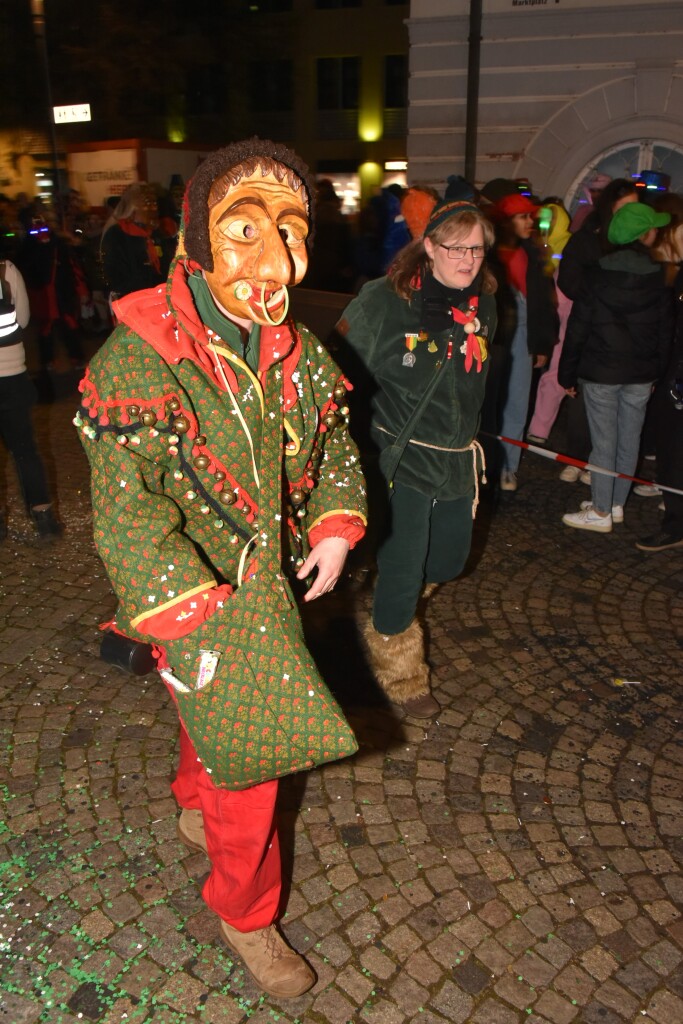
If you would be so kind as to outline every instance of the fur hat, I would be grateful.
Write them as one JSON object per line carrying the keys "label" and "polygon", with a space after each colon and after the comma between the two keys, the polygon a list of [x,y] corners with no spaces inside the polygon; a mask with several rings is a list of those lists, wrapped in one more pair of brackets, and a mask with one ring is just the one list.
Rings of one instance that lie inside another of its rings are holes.
{"label": "fur hat", "polygon": [[433,190],[415,186],[408,189],[401,201],[401,210],[409,231],[413,239],[422,237],[430,215],[438,200],[438,194]]}
{"label": "fur hat", "polygon": [[[231,144],[210,154],[202,163],[187,186],[183,203],[183,241],[185,253],[205,270],[212,272],[214,268],[208,230],[210,198],[215,191],[214,186],[221,182],[225,188],[223,196],[229,187],[248,175],[254,174],[259,167],[263,174],[271,172],[280,180],[286,180],[294,192],[303,187],[309,220],[313,226],[315,198],[315,187],[308,173],[308,168],[295,153],[283,145],[255,137]],[[308,236],[307,243],[311,242],[312,232]],[[214,196],[214,202],[220,201]]]}

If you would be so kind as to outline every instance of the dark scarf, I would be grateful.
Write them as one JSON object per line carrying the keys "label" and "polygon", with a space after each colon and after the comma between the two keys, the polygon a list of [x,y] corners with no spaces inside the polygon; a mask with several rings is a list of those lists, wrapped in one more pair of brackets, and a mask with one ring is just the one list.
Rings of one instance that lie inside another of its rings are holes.
{"label": "dark scarf", "polygon": [[421,327],[428,332],[434,333],[449,329],[453,324],[452,307],[458,307],[469,300],[471,296],[480,294],[480,279],[479,274],[467,289],[458,289],[450,288],[438,281],[430,271],[425,276],[420,293],[421,302],[420,321]]}

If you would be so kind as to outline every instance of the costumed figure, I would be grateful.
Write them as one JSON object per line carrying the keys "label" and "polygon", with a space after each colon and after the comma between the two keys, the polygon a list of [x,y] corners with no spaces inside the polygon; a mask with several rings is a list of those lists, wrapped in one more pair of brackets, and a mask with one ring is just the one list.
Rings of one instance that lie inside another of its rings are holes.
{"label": "costumed figure", "polygon": [[222,935],[266,992],[279,997],[296,997],[314,985],[315,975],[274,926],[280,912],[281,870],[274,809],[279,776],[352,753],[357,748],[352,732],[305,649],[298,612],[283,570],[283,552],[300,581],[317,572],[304,601],[333,589],[348,551],[364,534],[364,484],[355,447],[347,433],[345,395],[349,386],[328,354],[305,327],[288,319],[288,288],[305,273],[313,197],[305,166],[284,146],[255,138],[216,151],[204,161],[187,188],[179,249],[165,286],[136,293],[114,304],[119,325],[93,360],[81,386],[83,401],[76,419],[92,469],[95,540],[119,600],[115,628],[130,637],[154,642],[159,668],[180,716],[180,765],[172,789],[182,809],[177,832],[185,845],[206,851],[212,866],[202,896],[219,917]]}
{"label": "costumed figure", "polygon": [[458,577],[469,554],[483,453],[476,437],[488,365],[488,349],[496,327],[495,282],[483,262],[486,250],[493,240],[492,228],[477,206],[466,200],[442,200],[426,212],[424,228],[395,258],[388,276],[366,284],[347,308],[337,328],[374,382],[371,429],[388,499],[388,514],[377,556],[378,575],[371,619],[364,635],[373,669],[388,698],[415,717],[429,717],[439,712],[439,704],[431,693],[422,630],[415,613],[423,589]]}

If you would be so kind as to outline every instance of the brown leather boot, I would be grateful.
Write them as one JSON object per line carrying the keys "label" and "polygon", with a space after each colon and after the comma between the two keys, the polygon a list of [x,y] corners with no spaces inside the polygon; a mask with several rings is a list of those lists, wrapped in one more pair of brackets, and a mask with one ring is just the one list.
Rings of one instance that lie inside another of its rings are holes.
{"label": "brown leather boot", "polygon": [[415,618],[404,632],[392,635],[384,635],[375,630],[370,621],[365,631],[365,639],[373,670],[378,681],[391,701],[397,704],[413,717],[424,718],[432,717],[440,712],[440,706],[430,692],[429,679],[429,669],[424,658],[424,642],[422,629]]}
{"label": "brown leather boot", "polygon": [[199,850],[208,855],[206,840],[203,824],[202,810],[183,808],[177,823],[177,835],[181,842],[189,848],[195,850]]}
{"label": "brown leather boot", "polygon": [[291,949],[279,932],[274,924],[269,927],[249,932],[241,932],[221,919],[221,934],[228,947],[239,955],[261,989],[268,994],[282,998],[295,998],[309,990],[316,982],[315,974],[300,954]]}

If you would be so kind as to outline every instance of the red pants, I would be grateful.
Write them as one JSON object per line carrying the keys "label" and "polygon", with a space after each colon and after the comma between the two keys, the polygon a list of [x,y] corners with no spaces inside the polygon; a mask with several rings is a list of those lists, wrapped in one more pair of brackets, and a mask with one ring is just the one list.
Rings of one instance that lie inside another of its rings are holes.
{"label": "red pants", "polygon": [[205,835],[212,868],[202,892],[204,900],[211,909],[239,931],[251,931],[267,927],[277,918],[281,891],[281,866],[275,812],[278,784],[276,780],[263,783],[241,791],[230,791],[216,787],[200,762],[182,722],[180,728],[180,757],[178,771],[171,788],[181,807],[202,810]]}

